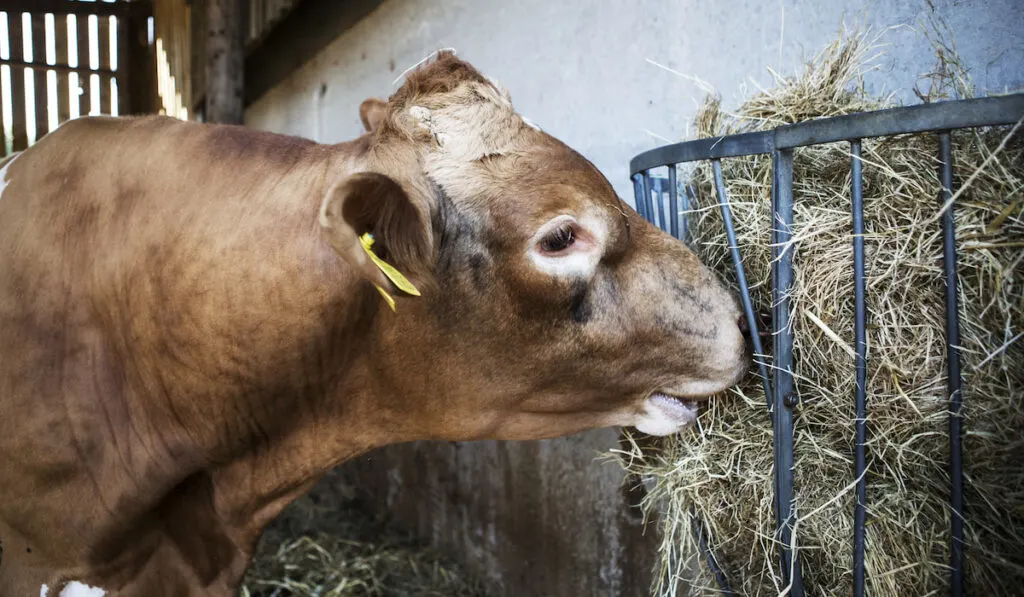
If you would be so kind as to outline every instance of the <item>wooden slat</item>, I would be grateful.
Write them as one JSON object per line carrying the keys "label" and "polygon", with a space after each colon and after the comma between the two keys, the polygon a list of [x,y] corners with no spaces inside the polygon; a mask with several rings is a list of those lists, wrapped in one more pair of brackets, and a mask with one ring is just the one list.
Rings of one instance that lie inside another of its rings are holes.
{"label": "wooden slat", "polygon": [[[56,14],[54,23],[55,41],[56,52],[55,56],[57,64],[64,65],[68,64],[69,50],[69,41],[67,19],[66,15]],[[57,70],[57,110],[59,124],[67,121],[70,117],[70,107],[69,92],[70,88],[69,75],[67,71]]]}
{"label": "wooden slat", "polygon": [[[19,151],[27,148],[28,144],[26,125],[27,120],[25,102],[24,67],[11,66],[11,75],[12,117],[13,151]],[[8,12],[10,55],[12,59],[24,60],[23,47],[22,17],[20,12]]]}
{"label": "wooden slat", "polygon": [[90,110],[91,92],[91,85],[89,53],[89,40],[88,17],[85,15],[77,15],[77,40],[78,52],[79,84],[81,91],[78,97],[79,105],[79,114],[82,116],[87,116]]}
{"label": "wooden slat", "polygon": [[[6,127],[3,125],[3,121],[7,118],[12,118],[7,113],[5,102],[0,102],[0,154],[6,155],[8,154],[7,147],[8,140]],[[4,22],[9,24],[12,17],[13,16],[6,12],[2,12]],[[3,35],[8,36],[6,25],[3,31]],[[0,69],[0,76],[2,76],[3,69]],[[0,80],[0,86],[3,85],[2,80]],[[8,88],[7,92],[9,95],[10,91]]]}
{"label": "wooden slat", "polygon": [[32,30],[32,50],[34,66],[33,70],[34,86],[34,104],[36,128],[36,141],[40,139],[49,131],[48,116],[48,85],[45,65],[46,59],[45,15],[41,13],[31,14]]}
{"label": "wooden slat", "polygon": [[[99,69],[103,70],[110,70],[111,66],[110,39],[110,26],[109,17],[105,16],[99,16],[98,22]],[[107,75],[100,75],[100,113],[105,114],[111,114],[111,102],[110,81],[111,77]]]}
{"label": "wooden slat", "polygon": [[129,26],[131,19],[119,18],[117,22],[117,69],[116,73],[118,114],[129,114],[131,102],[129,97],[131,86],[129,78],[129,62],[128,49],[131,44]]}

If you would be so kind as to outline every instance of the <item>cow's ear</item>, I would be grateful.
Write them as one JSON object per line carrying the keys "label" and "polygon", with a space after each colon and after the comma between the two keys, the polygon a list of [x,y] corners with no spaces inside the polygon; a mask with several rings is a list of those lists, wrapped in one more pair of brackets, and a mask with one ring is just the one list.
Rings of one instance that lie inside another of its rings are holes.
{"label": "cow's ear", "polygon": [[[387,176],[377,173],[365,172],[352,175],[330,189],[321,206],[319,221],[325,236],[333,247],[362,277],[395,296],[410,294],[404,289],[385,274],[386,265],[391,265],[414,285],[423,282],[429,267],[430,241],[426,217],[413,203],[400,185]],[[383,267],[372,259],[362,240],[367,233],[371,234],[373,243],[369,250],[387,264]]]}
{"label": "cow's ear", "polygon": [[387,103],[383,100],[376,98],[370,98],[363,101],[359,108],[360,118],[366,132],[372,133],[377,131],[387,112]]}

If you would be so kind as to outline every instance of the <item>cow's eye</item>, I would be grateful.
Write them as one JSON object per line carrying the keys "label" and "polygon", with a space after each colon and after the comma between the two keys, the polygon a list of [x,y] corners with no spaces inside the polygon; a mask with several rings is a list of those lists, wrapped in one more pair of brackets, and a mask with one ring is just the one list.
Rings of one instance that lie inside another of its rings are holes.
{"label": "cow's eye", "polygon": [[546,253],[557,253],[566,250],[574,244],[575,240],[575,232],[572,224],[567,222],[555,229],[545,238],[541,241],[540,246],[541,250]]}

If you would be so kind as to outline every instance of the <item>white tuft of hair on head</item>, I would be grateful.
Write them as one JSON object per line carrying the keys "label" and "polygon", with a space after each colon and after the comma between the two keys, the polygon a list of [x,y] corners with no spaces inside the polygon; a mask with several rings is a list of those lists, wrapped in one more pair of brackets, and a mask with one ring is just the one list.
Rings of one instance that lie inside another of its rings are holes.
{"label": "white tuft of hair on head", "polygon": [[432,52],[410,67],[404,70],[392,83],[393,86],[397,84],[408,74],[432,58],[446,51],[450,52],[454,55],[458,55],[454,48],[442,48]]}

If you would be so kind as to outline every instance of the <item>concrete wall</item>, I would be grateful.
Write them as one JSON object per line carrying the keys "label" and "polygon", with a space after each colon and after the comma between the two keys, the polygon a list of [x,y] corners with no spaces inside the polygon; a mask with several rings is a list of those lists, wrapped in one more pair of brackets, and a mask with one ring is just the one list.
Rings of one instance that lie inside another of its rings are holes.
{"label": "concrete wall", "polygon": [[[890,45],[879,70],[867,78],[873,88],[908,90],[933,65],[934,54],[919,31],[919,22],[933,14],[926,0],[648,0],[389,0],[248,110],[248,125],[334,143],[359,135],[358,104],[368,96],[389,96],[400,73],[437,48],[450,47],[508,88],[518,109],[526,116],[591,159],[604,172],[624,197],[633,196],[626,176],[629,157],[669,140],[681,139],[702,92],[692,81],[649,64],[648,59],[711,83],[732,106],[757,85],[771,83],[766,67],[788,74],[835,37],[841,22],[869,24]],[[980,88],[995,91],[1024,87],[1024,9],[1020,0],[931,0],[937,14],[955,30],[958,49]],[[913,102],[912,93],[900,94]]]}
{"label": "concrete wall", "polygon": [[[934,55],[919,29],[919,22],[934,15],[946,20],[979,88],[993,92],[1024,87],[1024,3],[1014,0],[729,0],[707,1],[605,0],[389,0],[247,110],[248,125],[334,143],[360,134],[357,106],[365,97],[389,95],[400,72],[437,48],[450,47],[510,89],[516,105],[525,115],[593,160],[623,196],[633,200],[626,169],[630,156],[669,140],[680,140],[703,92],[693,81],[649,64],[648,59],[712,83],[732,106],[757,85],[771,83],[766,67],[788,74],[832,39],[843,21],[871,25],[890,45],[879,70],[866,78],[870,88],[900,90],[905,101],[914,102],[908,90],[933,65]],[[615,445],[616,431],[603,430],[555,441],[523,443],[415,444],[384,449],[347,466],[381,506],[492,581],[499,595],[645,595],[655,537],[641,535],[641,528],[628,511],[617,467],[594,461],[598,452]]]}

